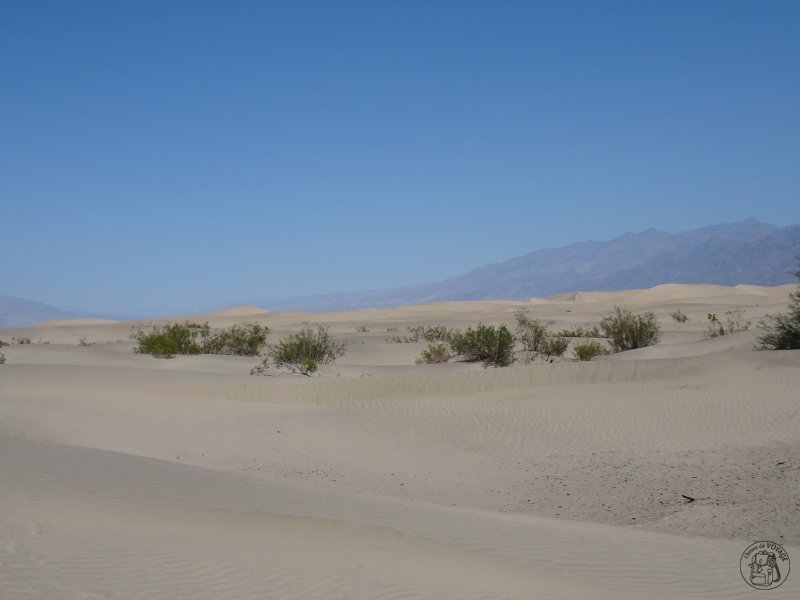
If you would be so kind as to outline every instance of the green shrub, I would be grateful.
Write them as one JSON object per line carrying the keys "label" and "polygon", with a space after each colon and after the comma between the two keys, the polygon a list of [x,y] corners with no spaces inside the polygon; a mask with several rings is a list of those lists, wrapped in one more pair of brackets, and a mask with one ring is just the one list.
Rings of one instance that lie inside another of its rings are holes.
{"label": "green shrub", "polygon": [[608,349],[602,344],[594,340],[584,342],[582,343],[576,344],[573,350],[576,357],[581,361],[588,361],[593,359],[594,357],[609,354]]}
{"label": "green shrub", "polygon": [[658,343],[661,338],[661,329],[653,312],[646,312],[642,314],[634,315],[628,310],[616,306],[613,311],[605,316],[600,323],[600,328],[608,338],[611,349],[615,352],[620,352],[648,346]]}
{"label": "green shrub", "polygon": [[525,309],[520,309],[515,314],[516,325],[515,332],[515,339],[520,342],[524,351],[549,359],[563,356],[569,345],[569,339],[562,333],[555,336],[549,332],[548,325],[553,325],[553,321],[546,322],[539,319],[533,319],[529,317]]}
{"label": "green shrub", "polygon": [[269,327],[254,324],[236,325],[210,335],[203,345],[202,352],[209,354],[244,356],[258,356],[259,348],[265,344],[269,333]]}
{"label": "green shrub", "polygon": [[308,376],[317,370],[319,364],[327,364],[344,355],[345,351],[345,344],[333,341],[326,327],[318,326],[316,333],[309,327],[303,328],[300,332],[288,336],[276,344],[270,345],[261,363],[250,371],[254,375],[267,373],[271,363],[277,368],[283,368],[294,373],[298,373]]}
{"label": "green shrub", "polygon": [[704,333],[705,338],[712,338],[720,336],[729,335],[736,332],[747,331],[752,323],[749,321],[742,323],[742,311],[739,309],[725,312],[725,321],[718,320],[716,313],[708,314],[707,318],[709,322],[707,329]]}
{"label": "green shrub", "polygon": [[533,319],[529,317],[525,309],[520,309],[515,314],[516,325],[515,332],[516,338],[521,344],[525,351],[536,353],[540,353],[547,342],[549,335],[547,326],[553,324],[553,321],[545,322],[539,319]]}
{"label": "green shrub", "polygon": [[420,326],[408,328],[412,335],[410,340],[417,341],[421,338],[428,342],[440,342],[447,341],[451,331],[446,326],[440,325],[432,325],[430,326]]}
{"label": "green shrub", "polygon": [[507,366],[513,363],[514,336],[505,325],[495,327],[479,324],[476,329],[468,328],[464,332],[456,331],[451,332],[448,338],[450,348],[454,355],[459,356],[466,362],[482,362],[487,366]]}
{"label": "green shrub", "polygon": [[684,323],[688,320],[688,316],[679,309],[670,314],[672,315],[671,316],[676,322],[680,323]]}
{"label": "green shrub", "polygon": [[422,350],[420,357],[416,360],[417,364],[439,364],[448,362],[452,357],[452,355],[448,344],[444,342],[431,342],[426,349]]}
{"label": "green shrub", "polygon": [[595,338],[606,337],[605,334],[601,333],[597,327],[597,326],[590,328],[584,328],[580,326],[577,326],[572,329],[566,329],[559,331],[556,335],[569,338]]}
{"label": "green shrub", "polygon": [[784,314],[770,315],[760,322],[760,327],[763,333],[759,337],[760,349],[779,350],[800,349],[800,289],[790,293],[790,299],[789,312]]}
{"label": "green shrub", "polygon": [[145,332],[141,326],[130,335],[137,341],[137,347],[133,350],[138,353],[149,354],[158,357],[169,358],[175,355],[192,355],[201,354],[205,343],[208,339],[210,334],[210,327],[207,323],[201,324],[188,321],[181,323],[168,323],[162,326],[154,326],[150,332]]}
{"label": "green shrub", "polygon": [[[800,349],[800,288],[789,294],[789,310],[786,314],[768,315],[759,325],[762,331],[758,341],[761,349],[780,350]],[[800,269],[793,274],[800,280]],[[800,265],[800,256],[797,261]]]}
{"label": "green shrub", "polygon": [[540,352],[545,358],[560,357],[565,353],[569,346],[569,339],[561,336],[548,336],[543,345]]}
{"label": "green shrub", "polygon": [[401,336],[397,335],[386,338],[386,343],[415,343],[419,342],[419,335],[405,336]]}
{"label": "green shrub", "polygon": [[[168,323],[162,326],[155,326],[148,332],[141,326],[130,335],[138,342],[134,352],[167,358],[177,355],[217,354],[225,355],[254,356],[258,354],[259,347],[266,343],[269,328],[257,324],[235,325],[229,328],[213,332],[207,322],[202,324],[188,321],[182,323]],[[90,345],[86,341],[82,339],[81,345]]]}

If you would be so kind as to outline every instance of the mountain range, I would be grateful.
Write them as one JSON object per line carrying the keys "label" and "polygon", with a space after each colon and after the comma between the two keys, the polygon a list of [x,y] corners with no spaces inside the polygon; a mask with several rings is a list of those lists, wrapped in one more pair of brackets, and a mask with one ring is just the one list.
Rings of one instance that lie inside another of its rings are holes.
{"label": "mountain range", "polygon": [[532,297],[543,297],[576,291],[602,291],[651,287],[665,283],[708,283],[725,285],[752,284],[770,286],[793,282],[791,271],[796,270],[796,256],[800,255],[800,225],[780,227],[749,219],[744,221],[718,225],[677,233],[670,233],[651,229],[638,233],[627,233],[609,241],[585,241],[558,248],[543,249],[499,263],[486,265],[443,281],[388,290],[378,290],[276,299],[260,299],[252,302],[273,310],[348,310],[371,307],[403,305],[434,301],[496,299],[523,300]]}
{"label": "mountain range", "polygon": [[0,328],[5,327],[12,327],[23,326],[51,319],[62,318],[73,316],[78,316],[53,306],[20,298],[0,295]]}
{"label": "mountain range", "polygon": [[[436,301],[496,299],[521,300],[578,291],[600,291],[645,288],[665,283],[706,283],[726,285],[749,284],[770,286],[791,283],[800,253],[800,224],[781,227],[750,219],[672,234],[651,228],[638,234],[629,232],[609,241],[584,241],[558,248],[542,249],[499,263],[486,265],[442,281],[387,290],[372,290],[297,297],[251,299],[238,304],[255,304],[271,310],[295,310],[322,311],[405,305]],[[45,320],[76,315],[53,306],[6,296],[0,296],[0,327],[22,326]]]}

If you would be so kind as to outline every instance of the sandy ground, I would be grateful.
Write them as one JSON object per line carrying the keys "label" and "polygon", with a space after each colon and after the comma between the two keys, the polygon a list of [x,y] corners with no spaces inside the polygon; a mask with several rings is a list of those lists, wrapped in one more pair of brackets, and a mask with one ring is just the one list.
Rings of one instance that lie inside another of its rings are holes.
{"label": "sandy ground", "polygon": [[[270,326],[273,340],[306,324],[326,323],[337,339],[348,343],[347,355],[310,378],[295,375],[249,376],[254,358],[204,356],[157,359],[132,353],[131,324],[88,319],[53,321],[24,329],[0,330],[0,339],[29,337],[33,343],[2,347],[8,363],[0,367],[0,598],[236,598],[522,598],[800,598],[800,572],[790,575],[783,586],[765,593],[748,587],[739,573],[739,557],[750,541],[775,540],[800,562],[800,351],[755,352],[755,330],[704,340],[708,314],[740,309],[744,321],[784,310],[791,287],[668,285],[646,290],[570,294],[527,302],[463,302],[341,313],[270,313],[252,306],[195,316],[217,327],[253,321]],[[423,343],[389,343],[416,324],[513,323],[513,314],[523,303],[534,317],[556,320],[555,329],[593,324],[614,305],[656,312],[666,334],[659,345],[582,364],[569,359],[494,369],[469,364],[415,365]],[[680,307],[690,319],[678,324],[668,315]]]}

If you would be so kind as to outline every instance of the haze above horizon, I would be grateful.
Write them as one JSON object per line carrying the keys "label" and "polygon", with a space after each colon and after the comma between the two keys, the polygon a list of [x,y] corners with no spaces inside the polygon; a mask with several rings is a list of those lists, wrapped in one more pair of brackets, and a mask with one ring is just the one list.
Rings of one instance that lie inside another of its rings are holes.
{"label": "haze above horizon", "polygon": [[654,228],[674,232],[753,217],[781,226],[800,222],[800,76],[800,4],[793,2],[554,3],[496,2],[316,2],[28,3],[0,2],[0,194],[3,218],[1,294],[105,313],[137,312],[152,307],[205,307],[237,299],[317,294],[331,291],[390,288],[437,280],[542,248]]}

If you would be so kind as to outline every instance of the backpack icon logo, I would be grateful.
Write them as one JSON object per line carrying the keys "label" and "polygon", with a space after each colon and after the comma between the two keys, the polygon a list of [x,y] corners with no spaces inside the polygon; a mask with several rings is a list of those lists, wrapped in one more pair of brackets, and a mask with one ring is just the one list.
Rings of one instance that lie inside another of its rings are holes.
{"label": "backpack icon logo", "polygon": [[774,589],[783,583],[788,578],[790,563],[788,554],[782,546],[773,542],[765,541],[752,543],[743,553],[740,560],[740,570],[745,582],[755,589],[764,590]]}

